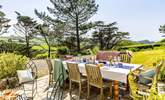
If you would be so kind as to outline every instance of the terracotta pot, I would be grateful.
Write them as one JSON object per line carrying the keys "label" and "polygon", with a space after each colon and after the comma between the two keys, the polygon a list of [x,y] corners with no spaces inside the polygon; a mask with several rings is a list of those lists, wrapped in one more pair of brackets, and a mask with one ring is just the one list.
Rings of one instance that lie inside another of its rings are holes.
{"label": "terracotta pot", "polygon": [[14,87],[19,86],[19,83],[17,77],[10,77],[12,78],[7,78],[0,80],[0,89],[1,91],[6,89],[9,88],[16,88]]}
{"label": "terracotta pot", "polygon": [[0,80],[0,91],[5,90],[7,85],[7,79],[4,79]]}

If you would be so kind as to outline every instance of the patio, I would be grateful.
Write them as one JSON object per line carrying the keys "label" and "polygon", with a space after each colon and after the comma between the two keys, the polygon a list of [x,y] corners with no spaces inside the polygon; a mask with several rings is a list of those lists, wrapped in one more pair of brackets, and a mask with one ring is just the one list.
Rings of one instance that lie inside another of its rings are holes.
{"label": "patio", "polygon": [[[34,100],[47,100],[46,95],[47,97],[47,91],[45,91],[49,85],[48,67],[48,66],[45,60],[35,60],[35,63],[38,69],[38,71],[40,78],[37,79],[37,93],[35,97],[34,96]],[[91,93],[90,100],[99,100],[99,93],[100,93],[99,89],[92,88],[91,91]],[[65,87],[64,96],[64,100],[70,100],[69,87],[69,83],[67,80],[67,83]],[[76,88],[75,86],[74,89],[72,95],[73,99],[76,100],[78,99],[78,85],[76,85]],[[81,100],[86,100],[87,94],[87,87],[84,87],[86,88],[82,91]],[[108,97],[109,95],[109,89],[106,89],[106,91],[104,91],[105,98],[112,100]],[[20,89],[21,88],[16,89],[19,90],[16,92],[21,93],[24,91]],[[121,94],[123,94],[123,91],[120,90],[119,96],[121,97]],[[26,85],[25,88],[30,88],[31,86]],[[54,65],[54,59],[52,64]],[[29,93],[28,95],[29,97],[31,93]],[[85,72],[85,69],[81,69],[84,70]],[[83,68],[82,66],[81,68]],[[73,85],[74,87],[75,85]],[[113,90],[112,92],[114,92]]]}
{"label": "patio", "polygon": [[[48,100],[46,99],[47,93],[48,92],[44,90],[48,87],[48,75],[47,75],[45,76],[44,76],[38,79],[37,82],[38,82],[37,85],[38,83],[38,88],[36,96],[35,95],[34,100]],[[64,92],[64,100],[72,100],[70,98],[69,91],[66,87],[66,90]],[[94,95],[91,96],[91,100],[98,100],[98,96],[96,96],[100,93],[98,93],[99,91],[96,93],[95,94],[93,90],[92,93]],[[79,95],[75,93],[78,91],[78,87],[76,90],[76,87],[72,96],[72,98],[73,100],[77,100],[78,97],[76,96]],[[86,93],[85,91],[82,95],[82,96],[81,100],[86,100]],[[18,94],[19,93],[21,93],[24,92],[20,89],[17,89]],[[30,88],[30,86],[26,86],[26,88]],[[30,94],[31,93],[27,94],[30,95]],[[110,98],[109,100],[111,100]]]}
{"label": "patio", "polygon": [[[47,97],[47,91],[44,90],[48,87],[48,75],[47,75],[43,77],[42,77],[37,80],[38,82],[38,88],[37,93],[33,100],[47,100],[46,95]],[[95,91],[91,91],[92,93],[91,100],[98,100],[99,91],[98,90],[96,94]],[[64,92],[64,100],[72,100],[70,98],[69,91],[66,87],[66,90]],[[78,96],[78,93],[75,93],[79,90],[77,89],[75,89],[73,94],[72,97],[73,100],[77,100]],[[82,100],[86,100],[86,92],[85,92],[81,95],[83,95],[81,99]],[[23,91],[21,89],[17,89],[17,93],[22,93]],[[129,95],[128,97],[124,99],[124,98],[121,100],[129,100]],[[26,86],[26,88],[30,88],[30,86]],[[107,99],[110,100],[114,100],[112,99]],[[27,94],[30,95],[30,94],[31,93]]]}

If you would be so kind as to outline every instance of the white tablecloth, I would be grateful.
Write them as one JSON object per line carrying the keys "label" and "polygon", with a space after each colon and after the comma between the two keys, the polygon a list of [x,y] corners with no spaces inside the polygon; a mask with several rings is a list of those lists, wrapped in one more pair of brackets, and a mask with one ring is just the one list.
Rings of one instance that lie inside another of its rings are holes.
{"label": "white tablecloth", "polygon": [[[117,68],[112,66],[110,67],[105,66],[100,68],[102,76],[104,79],[115,80],[123,83],[127,83],[127,75],[129,74],[130,70],[130,69],[129,69]],[[84,63],[80,63],[78,64],[80,72],[80,73],[85,74],[86,74],[85,65]],[[133,66],[134,68],[131,69],[132,71],[136,70],[137,68],[142,67],[142,65],[136,64],[129,64],[123,63],[123,65]],[[63,61],[63,63],[66,70],[67,68],[66,61]]]}

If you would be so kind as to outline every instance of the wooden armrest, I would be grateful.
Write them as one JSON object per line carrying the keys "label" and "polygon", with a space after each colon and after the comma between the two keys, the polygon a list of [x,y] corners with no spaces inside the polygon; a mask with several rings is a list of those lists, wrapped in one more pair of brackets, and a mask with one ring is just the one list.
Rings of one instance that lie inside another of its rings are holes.
{"label": "wooden armrest", "polygon": [[133,71],[133,75],[139,77],[139,74],[134,72]]}
{"label": "wooden armrest", "polygon": [[148,77],[140,76],[140,74],[133,72],[133,75],[137,77],[141,77],[145,79],[153,81],[153,78]]}
{"label": "wooden armrest", "polygon": [[139,70],[140,71],[145,71],[143,68],[143,66],[140,66],[140,67],[135,70],[135,71]]}
{"label": "wooden armrest", "polygon": [[141,76],[144,78],[148,80],[154,81],[153,80],[153,78],[147,77],[145,77]]}

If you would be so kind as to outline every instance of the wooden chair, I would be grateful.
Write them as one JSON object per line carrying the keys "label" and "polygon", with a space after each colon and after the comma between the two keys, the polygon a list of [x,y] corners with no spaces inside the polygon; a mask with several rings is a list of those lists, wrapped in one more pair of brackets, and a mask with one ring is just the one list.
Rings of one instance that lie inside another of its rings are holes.
{"label": "wooden chair", "polygon": [[67,63],[68,70],[69,74],[69,84],[70,96],[73,97],[71,96],[72,92],[72,82],[75,82],[79,84],[79,100],[81,96],[82,82],[86,82],[87,80],[83,77],[81,76],[78,66],[78,64],[74,63]]}
{"label": "wooden chair", "polygon": [[126,52],[122,52],[119,54],[120,62],[129,63],[131,63],[131,58],[133,57]]}
{"label": "wooden chair", "polygon": [[101,61],[109,61],[109,56],[112,56],[114,58],[119,56],[120,52],[116,51],[99,51],[96,56],[96,60]]}
{"label": "wooden chair", "polygon": [[[111,82],[108,84],[103,83],[102,74],[101,76],[100,68],[95,65],[90,64],[86,64],[85,69],[86,67],[87,76],[88,84],[88,88],[87,93],[88,91],[87,98],[88,100],[90,96],[90,87],[92,86],[100,89],[100,100],[103,100],[103,88],[107,86],[107,87],[112,86],[112,82]],[[113,88],[111,87],[110,87],[111,89]],[[111,90],[110,92],[112,92]]]}
{"label": "wooden chair", "polygon": [[51,60],[52,59],[46,59],[47,65],[48,65],[49,77],[49,87],[53,82],[53,66]]}
{"label": "wooden chair", "polygon": [[141,100],[145,98],[145,99],[149,97],[150,97],[150,92],[154,90],[152,89],[155,89],[156,84],[158,75],[161,67],[164,66],[164,61],[161,61],[160,64],[158,64],[156,68],[156,72],[153,78],[152,79],[150,78],[145,77],[147,78],[145,79],[151,79],[152,81],[152,85],[149,87],[145,85],[140,84],[138,83],[136,78],[139,77],[138,75],[131,71],[129,75],[128,76],[129,85],[130,89],[130,96],[135,100]]}

